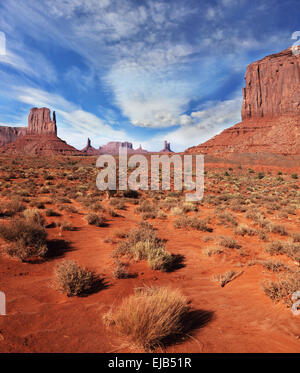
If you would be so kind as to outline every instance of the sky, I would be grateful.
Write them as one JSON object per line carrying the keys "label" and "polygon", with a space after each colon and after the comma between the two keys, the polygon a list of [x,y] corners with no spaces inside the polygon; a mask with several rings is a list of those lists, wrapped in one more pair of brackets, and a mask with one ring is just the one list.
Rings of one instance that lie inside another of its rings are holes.
{"label": "sky", "polygon": [[180,151],[203,142],[241,120],[242,90],[247,65],[269,54],[279,52],[293,45],[292,34],[300,29],[300,2],[296,0],[277,1],[273,0],[111,0],[0,0],[0,125],[17,126],[26,126],[30,107],[48,107],[56,112],[59,137],[81,150],[86,144],[87,137],[91,138],[93,146],[98,147],[110,141],[131,141],[135,148],[141,145],[148,150],[159,151],[163,146],[163,141],[168,139],[173,150]]}

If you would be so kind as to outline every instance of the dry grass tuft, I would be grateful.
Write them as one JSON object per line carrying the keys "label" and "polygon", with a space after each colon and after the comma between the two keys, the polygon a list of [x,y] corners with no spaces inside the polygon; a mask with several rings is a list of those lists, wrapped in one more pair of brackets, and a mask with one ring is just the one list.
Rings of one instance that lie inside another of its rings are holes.
{"label": "dry grass tuft", "polygon": [[166,338],[175,335],[179,335],[184,331],[183,319],[189,311],[189,307],[186,297],[181,294],[179,290],[165,287],[145,287],[140,289],[134,294],[124,299],[120,306],[104,315],[104,321],[106,325],[114,328],[119,335],[127,338],[132,347],[142,348],[147,351],[163,344]]}
{"label": "dry grass tuft", "polygon": [[17,219],[19,220],[10,221],[8,224],[0,226],[0,237],[1,237],[12,244],[7,248],[7,252],[9,255],[17,257],[23,261],[30,257],[39,256],[44,257],[47,253],[48,250],[46,244],[47,233],[44,227],[32,221],[24,219]]}

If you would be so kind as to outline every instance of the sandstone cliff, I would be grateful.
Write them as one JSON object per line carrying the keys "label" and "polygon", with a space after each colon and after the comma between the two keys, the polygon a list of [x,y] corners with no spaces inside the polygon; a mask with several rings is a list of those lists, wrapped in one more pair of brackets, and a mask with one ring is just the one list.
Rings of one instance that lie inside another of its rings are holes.
{"label": "sandstone cliff", "polygon": [[246,86],[243,90],[242,121],[201,145],[187,149],[187,153],[217,154],[222,156],[227,154],[240,153],[261,153],[266,152],[287,155],[293,155],[300,154],[300,57],[293,54],[290,48],[280,53],[271,55],[249,65],[245,76]]}
{"label": "sandstone cliff", "polygon": [[0,148],[0,153],[5,154],[18,154],[41,155],[80,155],[81,153],[76,149],[57,137],[56,116],[54,111],[53,114],[53,118],[51,121],[51,114],[49,108],[32,108],[28,118],[28,127],[19,128],[17,127],[0,127],[0,141],[2,138],[2,145]]}
{"label": "sandstone cliff", "polygon": [[13,127],[1,126],[0,129],[0,147],[8,143],[14,142],[18,137],[23,136],[26,134],[26,127]]}
{"label": "sandstone cliff", "polygon": [[52,134],[57,135],[56,118],[55,110],[53,113],[53,120],[51,120],[50,111],[50,109],[46,108],[32,108],[30,111],[29,117],[28,118],[28,122],[27,133],[48,134]]}

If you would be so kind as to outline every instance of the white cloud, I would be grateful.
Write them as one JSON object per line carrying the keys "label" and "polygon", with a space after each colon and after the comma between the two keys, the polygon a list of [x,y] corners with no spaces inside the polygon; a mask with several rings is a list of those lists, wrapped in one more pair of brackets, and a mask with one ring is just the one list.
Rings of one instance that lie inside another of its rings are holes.
{"label": "white cloud", "polygon": [[241,120],[241,108],[242,100],[239,96],[230,100],[218,102],[213,102],[207,103],[203,109],[196,112],[192,112],[189,116],[185,115],[183,119],[184,125],[174,131],[157,136],[152,140],[152,144],[161,143],[165,139],[171,142],[171,146],[177,151],[184,151],[186,148],[200,144],[206,141],[220,132],[224,129],[237,123]]}

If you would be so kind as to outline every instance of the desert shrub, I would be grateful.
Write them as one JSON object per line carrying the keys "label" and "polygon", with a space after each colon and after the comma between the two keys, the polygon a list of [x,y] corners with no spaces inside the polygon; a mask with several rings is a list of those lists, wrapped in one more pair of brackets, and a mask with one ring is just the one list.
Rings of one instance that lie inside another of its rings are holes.
{"label": "desert shrub", "polygon": [[274,262],[270,260],[262,263],[264,268],[266,268],[268,270],[275,272],[285,271],[289,271],[291,269],[284,264],[285,263],[279,262]]}
{"label": "desert shrub", "polygon": [[18,241],[13,245],[6,248],[6,251],[10,256],[19,258],[20,259],[25,262],[28,258],[37,257],[44,257],[47,255],[48,251],[47,245],[42,245],[40,246],[36,245],[32,246],[28,246],[23,244],[22,241]]}
{"label": "desert shrub", "polygon": [[300,272],[299,272],[285,274],[281,275],[278,281],[266,281],[262,283],[263,288],[265,293],[273,300],[277,302],[281,300],[290,307],[292,304],[291,296],[294,292],[299,291],[300,287]]}
{"label": "desert shrub", "polygon": [[156,214],[157,212],[157,207],[153,205],[153,204],[148,201],[143,201],[135,210],[136,212],[143,213],[149,213]]}
{"label": "desert shrub", "polygon": [[298,174],[295,173],[290,176],[294,179],[298,179]]}
{"label": "desert shrub", "polygon": [[128,273],[126,266],[127,265],[119,261],[117,261],[116,264],[116,266],[113,271],[113,276],[117,279],[124,279],[129,278],[131,277],[130,273]]}
{"label": "desert shrub", "polygon": [[243,236],[247,234],[247,235],[252,236],[256,234],[256,231],[252,228],[245,224],[239,224],[236,229],[235,232],[236,234],[241,235]]}
{"label": "desert shrub", "polygon": [[297,244],[292,242],[277,241],[273,241],[267,246],[266,251],[270,253],[272,255],[276,255],[285,254],[296,261],[300,262],[300,245]]}
{"label": "desert shrub", "polygon": [[151,269],[163,271],[171,271],[177,261],[176,257],[165,250],[165,241],[157,237],[156,233],[151,225],[146,223],[147,224],[142,225],[137,229],[132,230],[129,232],[127,240],[120,242],[113,255],[116,257],[124,255],[127,255],[133,258],[137,261],[143,260],[147,260]]}
{"label": "desert shrub", "polygon": [[124,210],[126,209],[126,205],[125,204],[122,200],[115,198],[110,201],[110,205],[112,206],[116,209],[120,210]]}
{"label": "desert shrub", "polygon": [[108,210],[108,214],[112,217],[118,217],[119,215],[116,211],[110,208]]}
{"label": "desert shrub", "polygon": [[78,213],[78,210],[73,206],[65,206],[64,209],[65,211],[73,213]]}
{"label": "desert shrub", "polygon": [[186,202],[182,204],[182,209],[184,213],[186,213],[192,211],[198,211],[198,207],[196,203],[190,202]]}
{"label": "desert shrub", "polygon": [[273,241],[266,247],[266,251],[270,253],[271,255],[275,255],[282,254],[285,252],[285,243],[281,241]]}
{"label": "desert shrub", "polygon": [[98,211],[105,212],[105,209],[100,203],[96,202],[98,203],[94,203],[88,204],[89,209],[94,212],[100,212]]}
{"label": "desert shrub", "polygon": [[175,260],[174,256],[164,249],[164,247],[154,248],[152,247],[148,247],[147,254],[147,260],[149,265],[151,269],[165,272],[166,271],[172,270],[173,266],[174,266],[174,260]]}
{"label": "desert shrub", "polygon": [[223,237],[220,242],[221,245],[227,248],[231,248],[240,249],[241,246],[232,238],[230,237]]}
{"label": "desert shrub", "polygon": [[177,206],[172,208],[171,207],[170,213],[173,215],[182,215],[183,213],[183,209]]}
{"label": "desert shrub", "polygon": [[277,233],[281,235],[282,236],[286,236],[288,234],[286,229],[285,226],[281,225],[272,224],[271,222],[268,227],[269,231],[273,233]]}
{"label": "desert shrub", "polygon": [[119,230],[115,232],[115,236],[119,238],[127,238],[128,236],[129,235],[125,232],[121,230]]}
{"label": "desert shrub", "polygon": [[152,219],[156,219],[157,215],[157,212],[155,211],[151,212],[146,212],[142,213],[142,218],[143,220]]}
{"label": "desert shrub", "polygon": [[11,221],[8,224],[0,226],[0,237],[1,237],[12,244],[7,249],[8,254],[19,258],[24,261],[29,257],[36,256],[45,256],[48,250],[46,244],[47,233],[44,227],[34,222],[23,219]]}
{"label": "desert shrub", "polygon": [[20,200],[16,199],[2,204],[1,208],[0,209],[0,215],[2,215],[10,217],[15,216],[16,214],[21,212],[25,210],[26,207]]}
{"label": "desert shrub", "polygon": [[296,233],[292,234],[293,243],[294,242],[300,243],[300,233]]}
{"label": "desert shrub", "polygon": [[161,210],[159,210],[157,214],[157,218],[163,220],[167,219],[167,215]]}
{"label": "desert shrub", "polygon": [[230,213],[226,211],[225,212],[219,213],[217,213],[217,216],[221,224],[228,224],[233,226],[237,226],[238,223],[237,222],[235,217]]}
{"label": "desert shrub", "polygon": [[75,261],[65,260],[56,266],[55,271],[56,283],[58,288],[61,292],[66,293],[68,297],[80,295],[88,292],[92,289],[95,279],[94,274],[86,269],[79,266]]}
{"label": "desert shrub", "polygon": [[106,325],[114,328],[119,335],[127,338],[133,347],[143,348],[147,351],[163,344],[167,337],[175,335],[180,335],[184,329],[183,321],[189,310],[187,299],[176,289],[172,289],[165,287],[140,288],[135,294],[124,299],[120,306],[104,315],[104,321]]}
{"label": "desert shrub", "polygon": [[86,221],[87,219],[88,224],[97,226],[98,227],[102,227],[106,226],[106,219],[103,215],[92,213],[91,213],[86,216]]}
{"label": "desert shrub", "polygon": [[191,217],[183,216],[184,217],[179,217],[174,223],[174,227],[177,228],[195,229],[201,231],[211,232],[214,230],[213,229],[207,226],[207,221],[205,220],[201,220],[195,217]]}
{"label": "desert shrub", "polygon": [[240,202],[242,201],[235,200],[231,202],[230,206],[229,206],[232,211],[239,212],[244,212],[248,209]]}
{"label": "desert shrub", "polygon": [[26,221],[35,223],[40,225],[43,226],[45,225],[45,220],[42,214],[36,209],[27,209],[23,211],[23,215]]}

